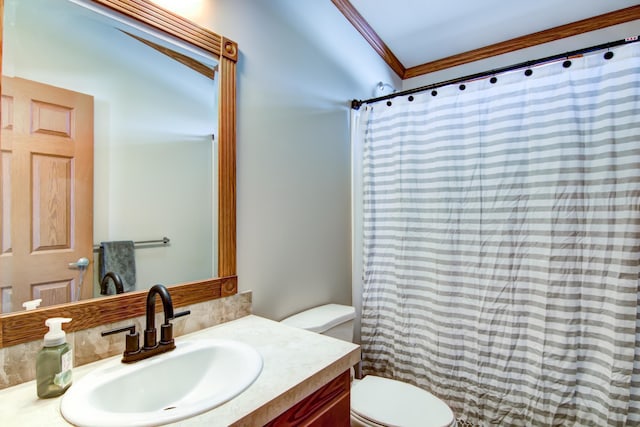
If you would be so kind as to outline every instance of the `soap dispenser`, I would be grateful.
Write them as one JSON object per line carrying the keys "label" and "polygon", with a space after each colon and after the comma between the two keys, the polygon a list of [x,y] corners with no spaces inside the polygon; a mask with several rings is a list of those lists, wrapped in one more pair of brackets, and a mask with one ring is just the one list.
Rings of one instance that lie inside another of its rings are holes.
{"label": "soap dispenser", "polygon": [[72,370],[73,358],[71,349],[66,341],[65,333],[61,327],[62,323],[70,322],[73,319],[67,318],[51,318],[44,321],[49,330],[44,337],[44,347],[38,352],[36,362],[37,395],[41,398],[48,398],[60,396],[66,391],[71,384],[72,380]]}

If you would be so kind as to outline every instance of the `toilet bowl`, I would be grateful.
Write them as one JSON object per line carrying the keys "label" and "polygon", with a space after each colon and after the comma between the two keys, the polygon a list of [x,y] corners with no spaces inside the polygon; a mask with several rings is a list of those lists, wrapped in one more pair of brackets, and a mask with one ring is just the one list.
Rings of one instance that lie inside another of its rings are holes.
{"label": "toilet bowl", "polygon": [[[444,402],[425,390],[404,382],[371,375],[367,375],[361,380],[354,380],[351,389],[351,427],[451,427],[456,425],[454,414]],[[307,310],[282,320],[283,324],[319,333],[347,341],[353,341],[353,321],[355,317],[355,311],[353,307],[335,304],[328,304]]]}

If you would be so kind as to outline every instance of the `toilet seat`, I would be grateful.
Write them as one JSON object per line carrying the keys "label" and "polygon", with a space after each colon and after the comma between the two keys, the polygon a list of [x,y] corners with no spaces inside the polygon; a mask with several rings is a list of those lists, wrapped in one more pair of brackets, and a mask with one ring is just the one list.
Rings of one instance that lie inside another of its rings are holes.
{"label": "toilet seat", "polygon": [[453,413],[445,403],[427,391],[407,383],[375,376],[369,375],[353,384],[351,391],[351,416],[366,425],[377,426],[430,427],[448,427],[456,424]]}
{"label": "toilet seat", "polygon": [[351,427],[390,427],[380,424],[373,421],[360,416],[352,410],[350,413],[350,423]]}

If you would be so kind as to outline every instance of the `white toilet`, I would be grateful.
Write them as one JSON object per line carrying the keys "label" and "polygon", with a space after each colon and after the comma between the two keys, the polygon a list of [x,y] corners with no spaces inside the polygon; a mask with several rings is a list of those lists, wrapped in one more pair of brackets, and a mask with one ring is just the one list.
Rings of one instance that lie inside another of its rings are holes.
{"label": "white toilet", "polygon": [[[351,391],[351,426],[360,427],[451,427],[457,425],[452,411],[446,404],[427,391],[406,383],[367,374],[362,380],[353,380]],[[347,341],[353,341],[353,321],[356,313],[353,307],[335,304],[328,304],[307,310],[282,320],[287,325],[319,333]]]}

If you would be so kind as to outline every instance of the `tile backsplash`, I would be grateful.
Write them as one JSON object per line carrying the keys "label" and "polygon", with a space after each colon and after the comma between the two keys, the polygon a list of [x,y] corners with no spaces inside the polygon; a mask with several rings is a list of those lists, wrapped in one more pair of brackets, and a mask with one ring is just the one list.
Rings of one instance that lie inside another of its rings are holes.
{"label": "tile backsplash", "polygon": [[[248,291],[228,297],[212,300],[183,307],[176,307],[176,312],[190,310],[192,314],[172,320],[176,337],[243,317],[251,314],[252,300],[252,293]],[[134,324],[142,336],[145,326],[145,316],[139,317],[84,330],[68,333],[67,340],[74,352],[74,366],[79,366],[122,353],[124,349],[125,334],[118,334],[102,337],[100,333],[106,330],[127,326]],[[42,348],[43,339],[0,349],[0,389],[5,388],[35,379],[35,361],[37,352]],[[159,326],[163,321],[163,313],[158,313],[156,317],[156,326],[159,331]]]}

